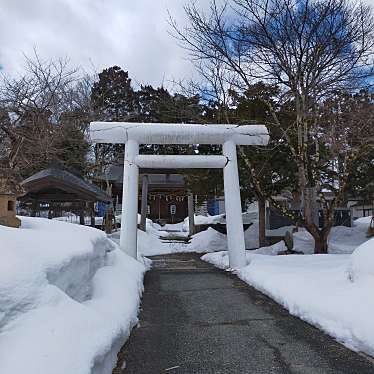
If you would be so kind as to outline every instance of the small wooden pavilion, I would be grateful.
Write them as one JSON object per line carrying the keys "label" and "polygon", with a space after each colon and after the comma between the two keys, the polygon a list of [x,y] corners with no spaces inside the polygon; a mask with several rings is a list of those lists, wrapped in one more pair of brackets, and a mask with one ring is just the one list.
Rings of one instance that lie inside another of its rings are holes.
{"label": "small wooden pavilion", "polygon": [[23,196],[19,198],[22,207],[28,210],[32,216],[48,216],[48,218],[60,217],[66,212],[71,212],[80,216],[80,224],[85,224],[85,216],[91,216],[91,224],[94,225],[94,204],[98,201],[109,203],[113,202],[110,196],[95,185],[60,167],[52,166],[35,174],[24,180],[21,184],[26,192]]}

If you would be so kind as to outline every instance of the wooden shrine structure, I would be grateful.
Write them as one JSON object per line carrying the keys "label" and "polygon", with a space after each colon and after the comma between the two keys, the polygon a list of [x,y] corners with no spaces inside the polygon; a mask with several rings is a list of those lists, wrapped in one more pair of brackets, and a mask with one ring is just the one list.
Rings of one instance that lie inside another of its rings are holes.
{"label": "wooden shrine structure", "polygon": [[26,209],[32,216],[37,216],[46,215],[50,218],[58,217],[62,216],[64,212],[71,212],[79,216],[81,224],[85,224],[85,215],[91,216],[91,224],[94,223],[94,205],[98,200],[109,204],[113,201],[110,196],[95,185],[60,167],[52,166],[37,173],[24,180],[21,184],[26,192],[23,196],[19,198],[22,208]]}

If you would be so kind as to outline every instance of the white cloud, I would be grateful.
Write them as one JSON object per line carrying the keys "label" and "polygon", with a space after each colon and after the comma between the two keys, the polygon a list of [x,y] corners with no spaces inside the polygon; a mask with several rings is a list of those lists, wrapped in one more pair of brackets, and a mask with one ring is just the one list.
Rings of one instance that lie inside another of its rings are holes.
{"label": "white cloud", "polygon": [[[193,72],[193,67],[186,54],[169,34],[168,16],[167,12],[168,8],[181,25],[185,22],[183,5],[191,0],[0,0],[0,64],[6,72],[12,75],[22,70],[23,53],[31,55],[34,47],[43,58],[69,57],[73,65],[79,65],[91,72],[94,65],[97,72],[108,66],[118,65],[127,70],[135,82],[159,85],[165,80],[189,78]],[[210,0],[194,0],[199,7],[206,8]],[[374,0],[365,0],[370,4],[374,6]]]}
{"label": "white cloud", "polygon": [[[169,28],[167,9],[183,24],[184,20],[183,4],[187,1],[180,0],[0,0],[0,62],[5,72],[13,75],[22,70],[23,54],[31,55],[34,47],[43,58],[69,57],[73,65],[79,65],[88,70],[92,70],[92,64],[98,72],[105,67],[117,65],[129,71],[130,76],[137,82],[158,85],[167,79],[188,77],[192,74],[193,68],[185,53],[168,33]],[[201,0],[197,3],[202,6],[208,4],[210,0]]]}

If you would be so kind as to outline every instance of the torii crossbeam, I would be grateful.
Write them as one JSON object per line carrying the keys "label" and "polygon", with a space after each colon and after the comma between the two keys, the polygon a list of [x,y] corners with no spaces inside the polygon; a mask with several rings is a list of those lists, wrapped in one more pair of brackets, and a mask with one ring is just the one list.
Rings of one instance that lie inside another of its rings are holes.
{"label": "torii crossbeam", "polygon": [[[267,128],[262,125],[247,125],[243,126],[231,125],[174,124],[173,124],[109,122],[91,122],[90,127],[91,140],[95,143],[125,143],[124,171],[120,246],[127,254],[137,259],[137,228],[139,167],[144,168],[222,168],[224,176],[224,187],[227,233],[230,268],[238,268],[246,266],[245,249],[237,159],[236,145],[267,145],[269,138]],[[223,155],[212,156],[192,155],[139,155],[139,144],[222,144]]]}

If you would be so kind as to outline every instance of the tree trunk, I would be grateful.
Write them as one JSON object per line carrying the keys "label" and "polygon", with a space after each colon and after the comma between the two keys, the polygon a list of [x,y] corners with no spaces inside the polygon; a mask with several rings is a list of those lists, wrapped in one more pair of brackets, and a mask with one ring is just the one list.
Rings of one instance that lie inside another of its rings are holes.
{"label": "tree trunk", "polygon": [[331,227],[326,227],[321,230],[320,230],[315,226],[313,227],[306,228],[313,237],[315,241],[314,253],[317,254],[327,254],[328,252],[328,236],[331,230]]}
{"label": "tree trunk", "polygon": [[265,222],[266,206],[266,202],[264,198],[260,197],[258,199],[259,223],[259,247],[263,247],[266,246],[265,227]]}
{"label": "tree trunk", "polygon": [[38,208],[37,208],[39,204],[37,200],[33,200],[32,203],[31,213],[31,217],[35,217],[37,216],[37,212]]}
{"label": "tree trunk", "polygon": [[95,227],[95,203],[93,202],[91,203],[90,204],[90,210],[91,216],[90,223],[91,227]]}
{"label": "tree trunk", "polygon": [[85,210],[83,206],[82,206],[79,213],[79,219],[80,225],[85,225]]}
{"label": "tree trunk", "polygon": [[189,226],[189,234],[190,236],[194,235],[195,231],[194,216],[194,204],[193,195],[194,194],[190,193],[188,195],[188,208]]}
{"label": "tree trunk", "polygon": [[328,247],[327,238],[322,235],[320,235],[315,238],[314,237],[315,242],[315,246],[314,253],[317,254],[327,254],[328,252]]}

